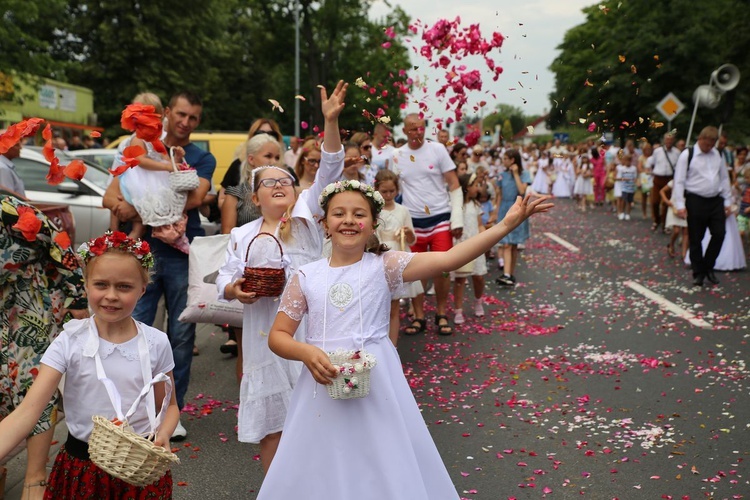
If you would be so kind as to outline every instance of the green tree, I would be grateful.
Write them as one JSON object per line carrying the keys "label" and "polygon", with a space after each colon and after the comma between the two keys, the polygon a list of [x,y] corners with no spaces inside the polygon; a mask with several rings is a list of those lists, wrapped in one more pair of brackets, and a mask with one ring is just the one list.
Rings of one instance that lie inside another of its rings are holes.
{"label": "green tree", "polygon": [[65,7],[67,2],[63,0],[4,0],[0,12],[0,100],[20,100],[26,96],[15,95],[14,80],[23,80],[36,85],[38,77],[47,77],[64,80],[65,62],[55,58],[55,47],[58,41],[60,20],[65,18]]}
{"label": "green tree", "polygon": [[506,119],[503,124],[501,131],[501,134],[504,140],[508,141],[511,140],[514,134],[514,130],[511,124],[511,123],[510,119]]}
{"label": "green tree", "polygon": [[[551,129],[566,124],[579,124],[581,120],[597,123],[602,131],[613,131],[622,138],[627,136],[660,135],[666,129],[653,126],[665,121],[654,107],[670,91],[679,97],[689,108],[675,119],[673,124],[684,137],[687,131],[692,109],[692,94],[697,86],[708,82],[711,71],[728,61],[738,66],[744,75],[750,75],[750,31],[746,28],[750,17],[745,1],[737,0],[715,0],[708,9],[698,9],[690,0],[663,0],[656,9],[651,1],[637,0],[626,2],[607,0],[600,4],[585,8],[586,22],[569,30],[558,48],[561,52],[550,67],[556,78],[556,86],[550,97],[552,102],[549,124]],[[750,123],[747,117],[750,104],[747,92],[737,92],[732,128],[747,131]],[[701,107],[696,121],[696,131],[705,125],[722,123],[722,106],[713,111]]]}

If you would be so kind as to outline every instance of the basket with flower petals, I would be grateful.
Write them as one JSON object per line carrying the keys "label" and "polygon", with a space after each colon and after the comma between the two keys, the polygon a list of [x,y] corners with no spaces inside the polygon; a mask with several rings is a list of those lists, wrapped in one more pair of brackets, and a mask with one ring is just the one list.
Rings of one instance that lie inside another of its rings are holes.
{"label": "basket with flower petals", "polygon": [[370,390],[370,371],[375,367],[377,362],[374,355],[363,350],[339,350],[327,353],[338,374],[331,383],[326,386],[331,399],[343,399],[362,398],[368,395]]}

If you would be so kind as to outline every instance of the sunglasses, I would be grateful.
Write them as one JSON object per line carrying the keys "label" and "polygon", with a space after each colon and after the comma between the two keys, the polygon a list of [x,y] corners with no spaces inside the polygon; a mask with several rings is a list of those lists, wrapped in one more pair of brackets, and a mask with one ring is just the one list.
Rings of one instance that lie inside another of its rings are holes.
{"label": "sunglasses", "polygon": [[273,137],[278,140],[280,139],[274,131],[269,131],[259,130],[254,133],[254,136],[261,135],[268,135]]}
{"label": "sunglasses", "polygon": [[366,146],[361,146],[361,149],[366,150],[370,150],[372,149],[372,145],[364,145]]}
{"label": "sunglasses", "polygon": [[283,187],[293,186],[294,180],[290,177],[285,177],[283,178],[265,178],[259,181],[262,186],[269,188],[274,188],[277,184]]}
{"label": "sunglasses", "polygon": [[308,164],[313,165],[319,165],[320,163],[320,159],[315,159],[307,158],[306,161]]}

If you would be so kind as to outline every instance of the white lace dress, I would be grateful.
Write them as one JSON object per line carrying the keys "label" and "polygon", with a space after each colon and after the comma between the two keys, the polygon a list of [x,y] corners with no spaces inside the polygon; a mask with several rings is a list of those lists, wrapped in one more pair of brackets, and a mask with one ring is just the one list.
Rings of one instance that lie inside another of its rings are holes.
{"label": "white lace dress", "polygon": [[362,500],[438,500],[459,498],[420,412],[404,375],[398,353],[388,337],[391,293],[402,284],[402,272],[413,256],[409,253],[389,251],[380,256],[366,253],[361,261],[350,266],[331,268],[325,259],[302,267],[284,292],[279,310],[297,320],[308,314],[305,341],[328,351],[364,348],[376,356],[377,362],[371,373],[370,394],[360,399],[332,400],[324,386],[317,384],[305,367],[293,394],[279,448],[259,493],[258,499],[330,498],[335,499],[356,498]]}
{"label": "white lace dress", "polygon": [[[258,443],[263,437],[282,430],[291,394],[300,373],[302,363],[286,360],[273,354],[268,347],[268,334],[276,316],[280,298],[265,297],[243,308],[243,331],[242,335],[243,373],[240,390],[240,401],[238,419],[238,438],[240,442]],[[303,265],[321,258],[323,239],[322,229],[316,218],[323,214],[318,205],[318,197],[327,184],[340,177],[343,166],[343,149],[335,155],[323,151],[321,165],[313,185],[299,195],[290,219],[292,240],[282,244],[287,278]],[[225,262],[217,277],[218,300],[225,300],[223,293],[227,284],[242,277],[246,263],[245,259],[248,247],[261,228],[263,221],[262,217],[231,231]],[[274,267],[279,267],[279,249],[274,239],[268,236],[259,236],[252,245],[248,260],[251,266],[268,267],[268,261]],[[300,336],[304,330],[304,325],[297,331]]]}
{"label": "white lace dress", "polygon": [[[125,200],[135,208],[144,224],[156,227],[174,223],[178,221],[182,216],[187,196],[186,192],[176,192],[170,185],[170,172],[149,170],[136,166],[125,171],[119,178],[121,192]],[[165,162],[164,157],[154,150],[154,146],[150,142],[145,143],[148,158],[160,162]],[[112,165],[113,169],[122,164],[120,149]],[[132,136],[126,140],[129,146]]]}

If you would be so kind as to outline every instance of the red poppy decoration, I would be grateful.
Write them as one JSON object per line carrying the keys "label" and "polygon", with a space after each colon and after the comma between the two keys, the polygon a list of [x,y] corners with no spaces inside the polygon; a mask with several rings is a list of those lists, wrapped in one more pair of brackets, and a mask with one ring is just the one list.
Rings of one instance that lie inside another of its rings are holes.
{"label": "red poppy decoration", "polygon": [[64,175],[71,179],[77,180],[81,180],[84,176],[87,169],[83,161],[79,160],[74,160],[64,167]]}
{"label": "red poppy decoration", "polygon": [[53,157],[50,163],[50,168],[48,173],[46,177],[48,183],[52,185],[56,185],[61,183],[65,179],[64,168],[60,165],[58,157]]}
{"label": "red poppy decoration", "polygon": [[99,138],[101,137],[101,133],[97,131],[93,131],[88,135],[92,138]]}
{"label": "red poppy decoration", "polygon": [[138,104],[131,104],[126,107],[121,116],[121,126],[123,129],[135,132],[137,137],[147,142],[152,142],[160,139],[162,131],[162,119],[161,115],[155,112],[155,106]]}
{"label": "red poppy decoration", "polygon": [[18,209],[19,217],[17,223],[11,227],[21,232],[23,236],[27,241],[31,242],[35,241],[38,233],[43,223],[37,218],[36,213],[31,207],[20,206]]}
{"label": "red poppy decoration", "polygon": [[61,248],[66,249],[71,246],[71,241],[69,236],[66,231],[62,231],[57,234],[54,239],[55,243],[57,243]]}
{"label": "red poppy decoration", "polygon": [[20,142],[24,138],[35,135],[44,120],[40,118],[31,118],[14,124],[9,127],[0,137],[0,154],[5,154],[11,148]]}

